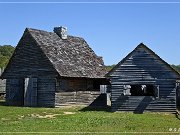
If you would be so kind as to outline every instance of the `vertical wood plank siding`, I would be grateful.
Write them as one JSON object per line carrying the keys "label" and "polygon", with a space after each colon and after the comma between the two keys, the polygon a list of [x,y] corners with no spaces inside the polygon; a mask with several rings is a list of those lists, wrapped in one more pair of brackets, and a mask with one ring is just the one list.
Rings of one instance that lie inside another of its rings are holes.
{"label": "vertical wood plank siding", "polygon": [[[111,97],[112,111],[132,111],[136,112],[137,111],[141,112],[146,111],[173,112],[177,111],[176,110],[176,91],[175,86],[177,75],[161,61],[161,60],[154,56],[146,50],[144,48],[140,47],[135,50],[126,60],[115,68],[112,73],[109,77],[111,80]],[[131,85],[133,84],[139,84],[141,85],[146,84],[158,85],[159,87],[159,98],[157,99],[152,98],[154,97],[148,96],[123,96],[123,89],[124,91],[123,85]]]}
{"label": "vertical wood plank siding", "polygon": [[37,106],[37,78],[25,78],[24,83],[24,106],[33,106],[33,107]]}
{"label": "vertical wood plank siding", "polygon": [[23,83],[24,83],[23,79],[7,79],[6,82],[6,104],[8,105],[23,106],[24,102],[24,87]]}
{"label": "vertical wood plank siding", "polygon": [[54,78],[42,77],[40,78],[38,78],[38,94],[37,92],[38,98],[38,106],[47,107],[54,107],[55,105],[55,85],[56,87],[55,82],[56,84],[55,78],[53,79]]}

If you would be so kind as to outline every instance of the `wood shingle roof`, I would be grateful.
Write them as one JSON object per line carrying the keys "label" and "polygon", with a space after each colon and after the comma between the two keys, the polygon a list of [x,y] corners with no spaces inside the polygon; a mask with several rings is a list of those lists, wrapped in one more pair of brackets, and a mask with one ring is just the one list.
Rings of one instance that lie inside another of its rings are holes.
{"label": "wood shingle roof", "polygon": [[61,39],[56,33],[52,32],[48,32],[46,31],[29,28],[28,27],[25,31],[25,32],[29,32],[32,37],[34,38],[38,45],[51,62],[54,67],[61,77],[76,77],[97,78],[103,78],[106,73],[105,67],[103,62],[102,57],[97,56],[93,50],[92,50],[84,39],[79,37],[69,36],[65,39]]}

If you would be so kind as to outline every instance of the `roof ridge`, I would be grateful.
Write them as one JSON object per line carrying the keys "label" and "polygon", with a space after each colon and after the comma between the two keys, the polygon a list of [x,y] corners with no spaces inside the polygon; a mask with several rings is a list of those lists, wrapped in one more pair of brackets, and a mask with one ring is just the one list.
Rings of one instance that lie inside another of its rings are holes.
{"label": "roof ridge", "polygon": [[[52,31],[53,32],[49,31],[38,29],[27,27],[25,28],[30,32],[36,31],[40,32],[44,32],[54,34],[58,35]],[[67,35],[69,37],[79,38],[85,41],[85,39],[83,37],[79,36]]]}

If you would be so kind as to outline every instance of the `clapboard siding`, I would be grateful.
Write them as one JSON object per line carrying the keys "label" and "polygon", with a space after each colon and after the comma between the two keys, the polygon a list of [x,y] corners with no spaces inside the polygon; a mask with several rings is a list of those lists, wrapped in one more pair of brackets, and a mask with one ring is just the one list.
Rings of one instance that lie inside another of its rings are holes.
{"label": "clapboard siding", "polygon": [[19,42],[17,48],[16,46],[15,52],[9,62],[3,74],[3,78],[25,78],[29,76],[39,76],[43,75],[54,76],[56,75],[57,77],[57,73],[56,71],[52,65],[50,61],[42,51],[40,48],[40,47],[36,42],[27,31],[23,36]]}
{"label": "clapboard siding", "polygon": [[[156,82],[148,83],[150,84],[154,84],[159,86],[159,99],[152,99],[148,102],[144,101],[141,100],[145,98],[146,97],[130,96],[126,96],[126,98],[123,98],[125,97],[120,95],[122,95],[124,90],[123,85],[125,84],[120,85],[112,85],[111,88],[111,99],[112,111],[128,111],[129,108],[129,111],[135,111],[138,109],[144,109],[144,111],[157,111],[171,112],[175,112],[176,110],[176,103],[175,98],[176,96],[175,81],[162,80],[160,81],[156,80]],[[140,105],[141,105],[145,107],[146,108],[137,107]],[[129,80],[126,84],[131,84],[131,82]],[[139,82],[135,82],[138,84],[142,84],[140,80]],[[150,98],[152,98],[151,96]]]}
{"label": "clapboard siding", "polygon": [[[133,111],[135,112],[140,111],[138,112],[148,111],[171,112],[175,112],[176,110],[176,81],[179,77],[179,75],[163,61],[160,57],[155,54],[148,48],[145,45],[141,44],[140,45],[118,64],[108,73],[108,77],[110,78],[111,82],[111,99],[112,111]],[[134,85],[132,84],[146,85],[151,84],[149,85],[154,85],[159,87],[159,97],[157,98],[149,96],[125,96],[123,95],[124,89],[124,85]]]}

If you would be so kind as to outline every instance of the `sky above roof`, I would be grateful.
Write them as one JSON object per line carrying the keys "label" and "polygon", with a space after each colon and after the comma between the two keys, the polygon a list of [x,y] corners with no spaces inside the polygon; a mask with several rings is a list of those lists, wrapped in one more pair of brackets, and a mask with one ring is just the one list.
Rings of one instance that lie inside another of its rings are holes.
{"label": "sky above roof", "polygon": [[95,51],[97,55],[102,56],[106,65],[116,64],[130,52],[139,44],[142,42],[150,48],[169,64],[180,64],[180,0],[175,0],[171,3],[167,0],[151,0],[146,3],[140,0],[136,4],[134,0],[129,0],[125,2],[118,0],[113,0],[114,3],[107,3],[111,1],[103,0],[95,0],[77,0],[83,3],[75,3],[75,0],[70,1],[74,3],[55,3],[59,0],[54,0],[54,3],[49,3],[51,1],[45,0],[31,1],[25,1],[28,3],[19,3],[21,2],[26,2],[22,0],[14,1],[0,0],[0,18],[1,22],[0,29],[0,45],[8,44],[16,46],[26,27],[44,30],[47,31],[53,31],[53,27],[60,26],[66,26],[68,29],[68,34],[70,35],[83,37],[87,41],[91,48]]}

